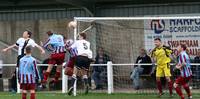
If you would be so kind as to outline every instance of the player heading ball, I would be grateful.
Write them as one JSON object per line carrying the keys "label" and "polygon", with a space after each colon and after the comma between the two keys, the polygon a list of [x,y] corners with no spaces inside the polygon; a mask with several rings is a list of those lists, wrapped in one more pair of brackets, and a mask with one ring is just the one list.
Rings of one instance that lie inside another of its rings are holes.
{"label": "player heading ball", "polygon": [[90,42],[86,41],[86,34],[84,33],[80,33],[78,37],[78,39],[70,48],[74,49],[75,48],[76,48],[78,53],[77,52],[77,56],[75,60],[75,66],[72,77],[72,85],[71,83],[70,88],[68,94],[71,95],[74,87],[73,88],[74,83],[77,79],[77,74],[80,70],[81,71],[83,80],[84,81],[85,89],[85,94],[89,93],[88,92],[89,87],[88,80],[88,72],[91,61],[92,56],[92,52],[90,48]]}

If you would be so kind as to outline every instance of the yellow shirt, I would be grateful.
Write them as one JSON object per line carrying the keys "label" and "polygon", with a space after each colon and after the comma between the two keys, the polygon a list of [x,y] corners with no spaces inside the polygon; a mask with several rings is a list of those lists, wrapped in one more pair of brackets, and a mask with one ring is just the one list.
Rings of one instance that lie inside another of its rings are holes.
{"label": "yellow shirt", "polygon": [[172,54],[172,50],[169,48],[167,48],[163,46],[163,47],[158,48],[154,48],[154,50],[152,52],[151,57],[155,58],[156,60],[157,66],[165,66],[166,64],[171,62],[171,60],[169,56]]}

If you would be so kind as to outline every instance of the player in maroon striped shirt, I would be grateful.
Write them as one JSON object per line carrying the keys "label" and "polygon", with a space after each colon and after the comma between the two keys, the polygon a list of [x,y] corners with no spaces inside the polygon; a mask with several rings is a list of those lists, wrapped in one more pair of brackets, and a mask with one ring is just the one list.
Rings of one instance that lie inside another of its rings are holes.
{"label": "player in maroon striped shirt", "polygon": [[190,89],[188,83],[191,79],[192,77],[192,72],[191,67],[190,58],[186,50],[187,50],[187,48],[185,44],[181,44],[178,48],[179,53],[178,60],[178,65],[177,63],[176,68],[180,70],[180,76],[179,74],[178,78],[176,78],[174,85],[174,87],[177,93],[181,98],[181,99],[185,99],[181,89],[181,87],[182,85],[185,90],[188,96],[188,99],[192,99],[192,94]]}
{"label": "player in maroon striped shirt", "polygon": [[31,47],[27,46],[25,50],[26,50],[26,56],[24,56],[24,57],[20,59],[19,66],[19,75],[18,75],[19,77],[20,89],[22,89],[22,99],[26,99],[27,91],[30,91],[30,99],[36,99],[35,96],[35,92],[36,80],[37,78],[40,82],[40,79],[38,71],[36,64],[36,59],[31,56]]}

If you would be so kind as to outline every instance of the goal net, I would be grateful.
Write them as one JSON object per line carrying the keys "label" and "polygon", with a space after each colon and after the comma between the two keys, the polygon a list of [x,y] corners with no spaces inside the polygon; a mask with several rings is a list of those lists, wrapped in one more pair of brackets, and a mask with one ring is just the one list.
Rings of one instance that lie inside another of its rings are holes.
{"label": "goal net", "polygon": [[[102,53],[100,48],[104,49],[103,50],[103,54],[106,54],[109,58],[107,59],[99,57],[96,58],[97,63],[103,64],[107,61],[112,61],[112,74],[113,86],[114,92],[142,92],[148,93],[158,91],[154,89],[156,89],[155,76],[150,75],[151,69],[152,68],[151,63],[148,65],[137,65],[144,68],[143,72],[139,72],[139,79],[135,82],[130,76],[132,72],[136,66],[135,64],[137,57],[141,54],[141,49],[146,49],[147,56],[154,47],[154,38],[160,37],[164,45],[170,46],[175,54],[177,54],[177,46],[182,43],[185,43],[188,47],[190,52],[191,58],[192,63],[198,62],[200,61],[194,60],[195,57],[200,55],[200,51],[199,42],[200,36],[199,32],[200,32],[200,17],[185,17],[179,16],[181,17],[125,17],[119,18],[111,17],[107,18],[101,17],[89,17],[91,18],[79,17],[75,18],[74,21],[77,22],[77,26],[75,29],[75,39],[79,32],[85,32],[87,35],[87,40],[90,41],[94,59]],[[106,66],[101,66],[95,65],[91,65],[90,73],[91,83],[91,91],[98,92],[106,92],[109,88],[107,74],[108,71]],[[196,64],[192,65],[193,75],[193,79],[190,83],[191,87],[198,89],[200,88],[199,84],[200,74],[200,67]],[[135,89],[137,89],[135,83],[138,83],[140,90],[136,91]],[[81,87],[77,87],[77,93],[78,91],[82,92]],[[80,83],[77,83],[77,86],[80,86]],[[163,86],[167,86],[164,83]],[[171,67],[174,68],[173,64]],[[173,78],[175,77],[173,74]]]}

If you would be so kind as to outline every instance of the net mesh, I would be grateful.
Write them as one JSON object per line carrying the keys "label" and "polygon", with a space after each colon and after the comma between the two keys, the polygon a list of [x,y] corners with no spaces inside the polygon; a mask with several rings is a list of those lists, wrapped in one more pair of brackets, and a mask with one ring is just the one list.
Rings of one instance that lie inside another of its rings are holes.
{"label": "net mesh", "polygon": [[128,21],[114,21],[108,20],[110,21],[95,21],[89,22],[79,21],[78,24],[78,32],[82,32],[83,31],[89,27],[92,27],[86,31],[85,31],[87,35],[88,40],[91,42],[91,49],[95,52],[94,57],[96,54],[96,52],[97,48],[101,47],[104,49],[105,53],[109,55],[113,63],[127,63],[134,62],[135,58],[138,54],[139,48],[144,46],[144,33],[142,28],[139,28],[143,26],[143,25],[142,21],[126,20]]}
{"label": "net mesh", "polygon": [[[106,21],[94,21],[90,22],[86,21],[78,21],[78,32],[82,32],[82,31],[86,32],[87,36],[87,41],[88,39],[91,43],[91,49],[92,49],[94,53],[93,58],[94,56],[95,58],[98,53],[98,48],[103,48],[105,54],[109,56],[109,60],[116,64],[123,63],[133,63],[137,57],[139,49],[139,48],[145,46],[143,45],[144,40],[142,32],[143,30],[140,27],[144,24],[140,21],[129,20],[125,21],[120,20],[118,21],[110,21],[112,20]],[[133,67],[129,66],[120,67],[116,66],[118,67],[113,67],[114,83],[114,88],[119,89],[124,88],[122,89],[126,89],[129,88],[130,90],[132,84],[130,80],[130,73]],[[92,79],[99,79],[101,83],[102,82],[104,83],[103,85],[103,89],[107,89],[106,70],[102,72],[99,73],[92,69],[91,71]],[[93,80],[97,83],[99,81]],[[103,77],[98,77],[98,76],[102,76]],[[133,25],[135,24],[136,26]]]}
{"label": "net mesh", "polygon": [[[154,38],[159,37],[165,45],[170,46],[177,55],[177,46],[181,43],[185,43],[189,47],[191,56],[191,61],[194,62],[194,57],[198,56],[199,48],[199,31],[198,24],[194,21],[198,19],[166,19],[142,20],[127,19],[125,20],[106,20],[108,19],[97,20],[93,20],[89,19],[85,19],[77,20],[77,33],[84,32],[87,34],[87,39],[91,44],[91,48],[94,54],[93,57],[95,57],[98,53],[98,48],[104,48],[104,53],[109,56],[111,61],[115,64],[131,63],[135,63],[136,59],[139,55],[141,47],[147,50],[147,55],[154,47]],[[134,68],[134,66],[113,66],[113,70],[114,88],[115,92],[119,91],[120,92],[127,92],[134,91],[134,86],[133,82],[135,82],[130,79],[130,75]],[[155,92],[156,85],[155,80],[149,73],[146,74],[142,74],[139,76],[140,80],[139,81],[140,86],[143,90],[139,92]],[[199,89],[198,82],[199,84],[199,66],[197,65],[192,66],[193,74],[193,78],[191,86],[195,88]],[[91,69],[91,75],[94,74],[95,70]],[[103,86],[107,86],[107,81],[105,81]],[[94,76],[90,78],[94,81]],[[166,84],[162,85],[167,88]],[[196,62],[200,62],[198,59]],[[171,66],[172,68],[175,66]],[[102,79],[104,78],[99,78]]]}

